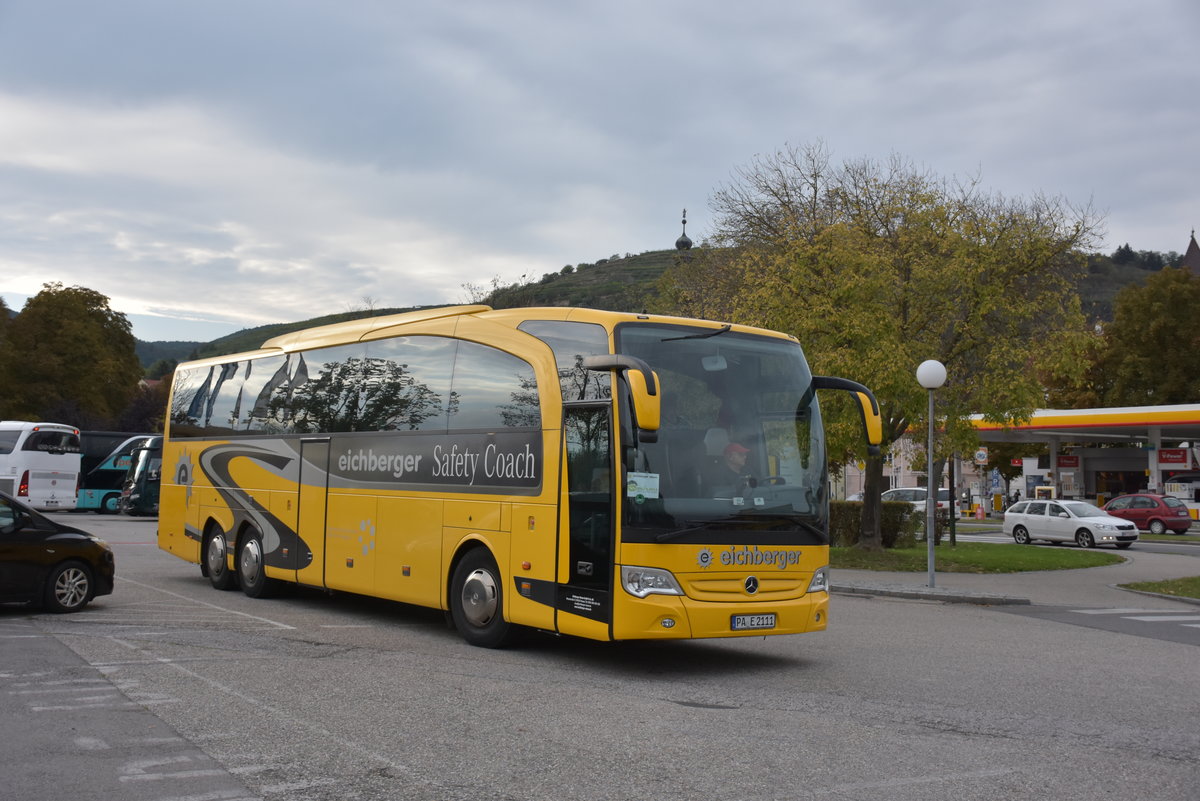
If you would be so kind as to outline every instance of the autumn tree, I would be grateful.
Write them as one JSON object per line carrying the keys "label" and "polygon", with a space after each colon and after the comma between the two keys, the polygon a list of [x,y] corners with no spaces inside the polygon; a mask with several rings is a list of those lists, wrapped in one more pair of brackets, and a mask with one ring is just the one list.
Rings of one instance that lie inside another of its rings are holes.
{"label": "autumn tree", "polygon": [[47,283],[39,293],[28,300],[20,314],[8,324],[7,343],[0,351],[0,379],[5,390],[0,397],[0,415],[7,418],[55,421],[88,428],[111,427],[137,391],[142,372],[129,322],[124,315],[111,309],[106,296],[84,287]]}
{"label": "autumn tree", "polygon": [[[946,364],[949,380],[937,395],[942,456],[973,448],[976,441],[966,418],[977,411],[998,422],[1026,419],[1043,399],[1042,375],[1080,373],[1085,324],[1074,287],[1084,267],[1080,249],[1090,244],[1096,222],[1090,213],[1053,198],[1009,199],[984,192],[977,181],[944,180],[895,156],[882,163],[863,159],[836,166],[820,144],[803,148],[786,147],[737,171],[734,182],[717,190],[710,203],[715,219],[714,248],[679,262],[665,273],[661,288],[669,311],[763,326],[795,334],[805,348],[814,373],[848,377],[870,386],[882,404],[885,449],[909,432],[923,442],[926,395],[914,378],[917,364],[932,357]],[[840,400],[829,403],[830,450],[835,459],[867,460],[862,546],[879,548],[879,494],[882,488],[883,457],[868,457],[849,404]]]}
{"label": "autumn tree", "polygon": [[1144,284],[1127,286],[1116,296],[1113,322],[1105,326],[1095,346],[1096,354],[1085,381],[1097,405],[1110,406],[1194,403],[1200,396],[1200,331],[1193,322],[1194,309],[1200,307],[1200,277],[1187,270],[1168,267],[1147,277]]}

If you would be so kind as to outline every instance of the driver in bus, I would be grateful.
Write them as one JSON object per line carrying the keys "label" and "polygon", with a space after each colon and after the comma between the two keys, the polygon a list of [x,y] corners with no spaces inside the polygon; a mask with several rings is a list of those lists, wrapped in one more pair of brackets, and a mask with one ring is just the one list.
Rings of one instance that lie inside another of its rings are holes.
{"label": "driver in bus", "polygon": [[726,489],[730,489],[733,495],[739,495],[749,488],[757,487],[757,481],[750,471],[747,466],[750,449],[737,442],[731,442],[724,449],[710,482],[710,485],[716,493]]}

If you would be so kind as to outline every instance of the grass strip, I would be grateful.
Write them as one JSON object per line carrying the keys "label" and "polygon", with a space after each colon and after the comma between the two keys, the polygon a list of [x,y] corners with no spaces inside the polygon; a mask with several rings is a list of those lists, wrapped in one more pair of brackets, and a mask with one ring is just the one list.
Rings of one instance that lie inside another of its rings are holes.
{"label": "grass strip", "polygon": [[[1065,547],[1006,544],[972,543],[959,543],[955,548],[943,543],[935,548],[935,569],[940,572],[959,573],[1007,573],[1085,568],[1114,564],[1123,561],[1122,557],[1112,552]],[[830,547],[830,563],[833,568],[904,572],[919,572],[927,570],[927,550],[923,544],[913,548],[898,548],[879,551],[868,551],[853,547]]]}
{"label": "grass strip", "polygon": [[1124,588],[1173,596],[1200,599],[1200,576],[1148,582],[1141,582],[1119,585]]}

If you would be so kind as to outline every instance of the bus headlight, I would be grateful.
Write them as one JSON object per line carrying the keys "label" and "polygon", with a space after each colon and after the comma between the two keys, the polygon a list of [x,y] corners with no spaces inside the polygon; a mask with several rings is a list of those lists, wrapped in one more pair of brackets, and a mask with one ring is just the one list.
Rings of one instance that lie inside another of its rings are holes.
{"label": "bus headlight", "polygon": [[646,567],[630,566],[622,566],[621,571],[622,584],[627,592],[636,597],[643,598],[652,594],[677,595],[684,595],[683,591],[671,572],[663,569]]}
{"label": "bus headlight", "polygon": [[829,571],[828,567],[822,567],[817,569],[814,573],[807,590],[808,593],[819,592],[829,592]]}

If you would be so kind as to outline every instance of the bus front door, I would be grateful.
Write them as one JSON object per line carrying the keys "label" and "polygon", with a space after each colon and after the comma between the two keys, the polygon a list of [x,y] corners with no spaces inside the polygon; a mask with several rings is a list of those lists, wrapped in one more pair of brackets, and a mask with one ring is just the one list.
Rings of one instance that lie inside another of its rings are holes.
{"label": "bus front door", "polygon": [[298,543],[293,556],[297,583],[318,587],[324,587],[324,558],[326,531],[326,516],[330,443],[328,439],[316,440],[302,440],[301,448],[297,526]]}
{"label": "bus front door", "polygon": [[559,563],[559,579],[557,603],[559,632],[604,639],[610,638],[612,609],[612,583],[614,567],[614,515],[611,432],[611,407],[606,404],[593,406],[571,406],[564,410],[565,451],[566,461],[565,477],[568,508],[564,520],[568,535]]}

